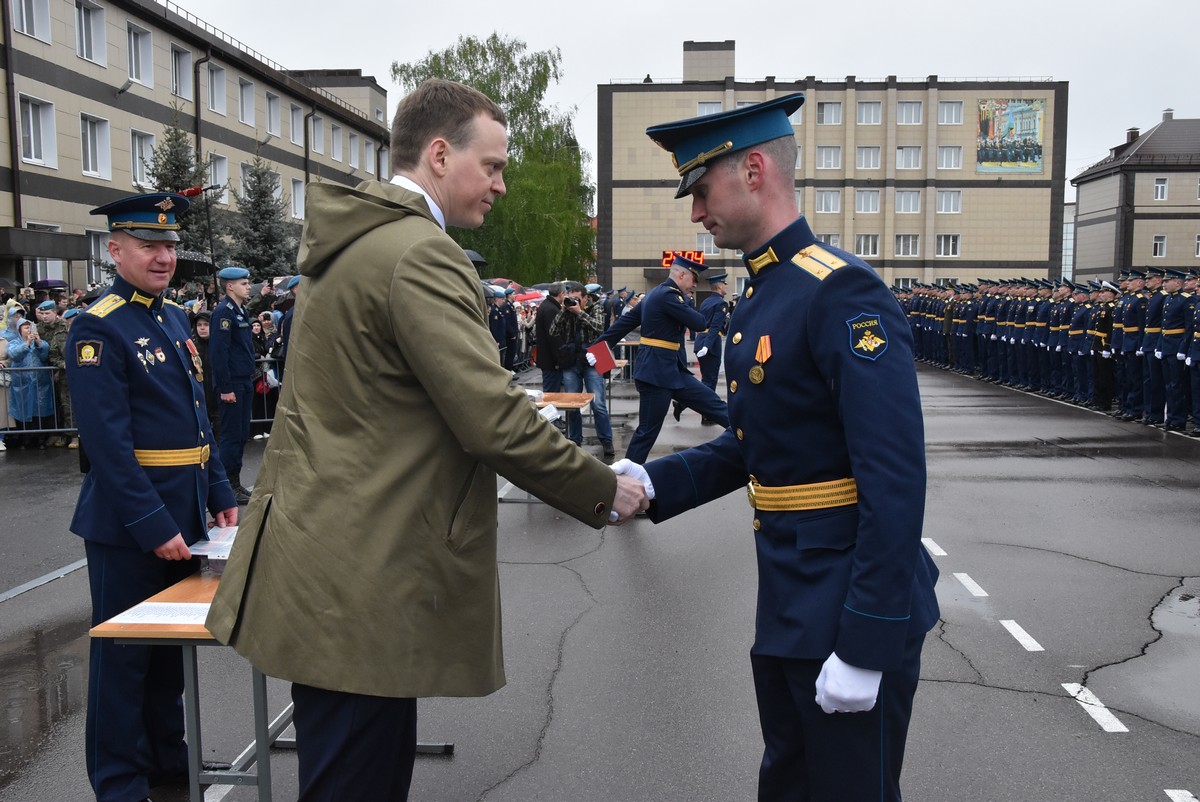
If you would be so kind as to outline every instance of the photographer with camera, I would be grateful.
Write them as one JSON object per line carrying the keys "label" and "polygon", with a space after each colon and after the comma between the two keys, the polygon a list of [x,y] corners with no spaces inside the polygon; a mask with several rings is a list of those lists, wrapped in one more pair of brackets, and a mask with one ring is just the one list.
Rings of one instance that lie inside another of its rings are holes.
{"label": "photographer with camera", "polygon": [[[573,393],[586,392],[593,394],[591,405],[596,429],[605,457],[615,456],[611,422],[607,407],[604,381],[594,368],[595,356],[586,351],[586,345],[594,341],[604,330],[604,311],[600,304],[594,303],[581,284],[571,281],[568,286],[561,308],[550,327],[550,335],[559,345],[558,361],[562,369],[562,380],[565,391]],[[578,445],[582,445],[582,417],[580,411],[567,411],[567,437]]]}

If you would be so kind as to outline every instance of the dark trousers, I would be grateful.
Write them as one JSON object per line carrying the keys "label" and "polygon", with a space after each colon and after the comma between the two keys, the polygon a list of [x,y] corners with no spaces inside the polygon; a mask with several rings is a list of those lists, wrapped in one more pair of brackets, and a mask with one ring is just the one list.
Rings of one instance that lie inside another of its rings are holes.
{"label": "dark trousers", "polygon": [[333,691],[295,683],[292,687],[299,781],[299,802],[404,802],[408,797],[416,751],[417,704],[414,698],[380,697]]}
{"label": "dark trousers", "polygon": [[1115,387],[1114,363],[1112,357],[1104,358],[1100,352],[1096,352],[1092,357],[1093,395],[1093,402],[1101,411],[1108,411],[1112,404]]}
{"label": "dark trousers", "polygon": [[1188,400],[1189,392],[1187,370],[1184,361],[1177,358],[1176,353],[1165,353],[1162,361],[1165,379],[1166,422],[1169,426],[1182,428],[1186,423],[1189,412],[1189,405]]}
{"label": "dark trousers", "polygon": [[1139,417],[1143,414],[1145,356],[1140,357],[1134,352],[1126,352],[1126,383],[1127,387],[1124,404],[1125,414]]}
{"label": "dark trousers", "polygon": [[634,381],[639,394],[639,424],[627,447],[625,458],[640,464],[645,462],[659,434],[672,399],[726,428],[729,424],[726,403],[719,398],[715,391],[705,386],[692,376],[687,376],[683,387],[679,389],[663,388],[640,381]]}
{"label": "dark trousers", "polygon": [[542,369],[542,388],[543,392],[561,392],[563,384],[562,370],[552,370]]}
{"label": "dark trousers", "polygon": [[752,655],[751,659],[765,748],[759,775],[758,802],[901,802],[899,783],[912,705],[919,676],[923,636],[909,640],[901,668],[883,674],[876,706],[869,712],[826,714],[815,702],[815,684],[824,661],[792,659]]}
{"label": "dark trousers", "polygon": [[[150,774],[180,774],[187,770],[187,754],[184,740],[182,651],[176,646],[117,646],[112,638],[91,639],[85,742],[87,772],[98,802],[131,802],[148,796]],[[92,604],[92,625],[97,625],[196,572],[199,560],[167,561],[133,548],[116,547],[87,541],[85,545]]]}
{"label": "dark trousers", "polygon": [[1200,427],[1200,363],[1193,357],[1193,365],[1187,370],[1190,377],[1191,397],[1191,419],[1196,427]]}
{"label": "dark trousers", "polygon": [[1144,357],[1143,416],[1145,420],[1155,423],[1162,423],[1164,419],[1165,400],[1165,385],[1163,364],[1162,360],[1154,356],[1152,352],[1146,352]]}
{"label": "dark trousers", "polygon": [[721,354],[718,348],[715,354],[711,352],[704,357],[697,359],[701,373],[701,383],[715,392],[718,380],[721,363]]}
{"label": "dark trousers", "polygon": [[245,442],[249,438],[254,392],[252,380],[247,380],[234,382],[235,403],[228,403],[220,400],[218,395],[218,409],[220,424],[219,456],[227,474],[232,478],[240,475]]}

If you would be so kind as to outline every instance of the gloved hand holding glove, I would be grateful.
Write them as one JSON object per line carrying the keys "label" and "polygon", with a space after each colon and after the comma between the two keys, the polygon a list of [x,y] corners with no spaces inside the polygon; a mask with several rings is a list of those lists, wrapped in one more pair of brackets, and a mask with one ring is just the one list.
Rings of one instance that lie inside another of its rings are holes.
{"label": "gloved hand holding glove", "polygon": [[875,705],[883,672],[851,666],[843,661],[833,652],[823,665],[816,682],[816,702],[826,714],[870,711]]}

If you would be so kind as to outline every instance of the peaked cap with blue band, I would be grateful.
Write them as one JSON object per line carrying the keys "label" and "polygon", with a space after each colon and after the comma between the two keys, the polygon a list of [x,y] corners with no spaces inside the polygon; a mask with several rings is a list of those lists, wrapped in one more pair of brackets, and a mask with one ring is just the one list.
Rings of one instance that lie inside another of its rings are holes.
{"label": "peaked cap with blue band", "polygon": [[757,104],[741,107],[725,112],[656,125],[646,129],[647,135],[659,146],[672,153],[674,163],[681,177],[675,198],[682,198],[690,192],[691,188],[706,172],[708,164],[725,155],[794,133],[789,116],[805,102],[804,93],[794,93]]}
{"label": "peaked cap with blue band", "polygon": [[152,193],[135,195],[92,209],[89,214],[108,216],[108,228],[110,232],[122,231],[142,240],[153,241],[178,241],[180,225],[175,217],[190,208],[190,201],[184,196],[173,193]]}

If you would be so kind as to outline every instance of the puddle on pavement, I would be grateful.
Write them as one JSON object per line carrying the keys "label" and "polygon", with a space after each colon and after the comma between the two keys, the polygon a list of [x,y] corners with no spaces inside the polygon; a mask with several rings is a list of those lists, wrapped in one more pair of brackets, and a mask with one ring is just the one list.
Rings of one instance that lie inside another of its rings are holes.
{"label": "puddle on pavement", "polygon": [[25,638],[0,644],[0,700],[3,706],[3,719],[0,725],[0,788],[4,788],[16,777],[20,767],[32,757],[58,723],[85,704],[88,667],[88,636],[79,623],[70,623],[45,631],[36,632]]}

